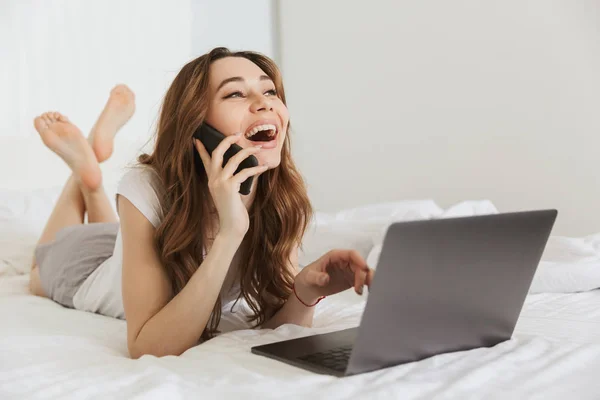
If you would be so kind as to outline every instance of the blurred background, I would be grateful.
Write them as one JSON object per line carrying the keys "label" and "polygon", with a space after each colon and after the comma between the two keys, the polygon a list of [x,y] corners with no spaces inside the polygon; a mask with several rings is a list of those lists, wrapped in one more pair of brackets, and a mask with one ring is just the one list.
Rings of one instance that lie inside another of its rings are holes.
{"label": "blurred background", "polygon": [[554,234],[580,236],[600,231],[600,0],[520,0],[486,1],[469,0],[373,1],[311,0],[294,1],[238,0],[0,0],[0,163],[2,188],[17,189],[59,186],[65,181],[68,171],[39,141],[31,119],[48,109],[66,113],[85,133],[91,128],[115,83],[126,83],[136,93],[137,113],[118,135],[115,157],[104,166],[106,180],[117,180],[125,164],[150,142],[161,100],[173,77],[186,62],[217,46],[259,51],[275,59],[282,69],[291,116],[293,155],[309,186],[309,194],[317,210],[328,211],[371,203],[431,198],[444,208],[463,200],[490,199],[500,211],[553,208],[560,210]]}

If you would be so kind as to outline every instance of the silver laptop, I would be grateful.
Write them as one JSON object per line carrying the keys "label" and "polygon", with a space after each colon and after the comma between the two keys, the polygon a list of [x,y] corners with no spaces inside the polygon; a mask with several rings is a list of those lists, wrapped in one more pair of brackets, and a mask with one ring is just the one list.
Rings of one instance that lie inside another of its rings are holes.
{"label": "silver laptop", "polygon": [[359,327],[331,333],[312,336],[253,347],[252,352],[319,373],[341,376],[348,376],[424,359],[438,354],[492,346],[511,338],[518,318],[557,215],[556,209],[535,211],[396,223],[392,224],[387,231],[373,282]]}

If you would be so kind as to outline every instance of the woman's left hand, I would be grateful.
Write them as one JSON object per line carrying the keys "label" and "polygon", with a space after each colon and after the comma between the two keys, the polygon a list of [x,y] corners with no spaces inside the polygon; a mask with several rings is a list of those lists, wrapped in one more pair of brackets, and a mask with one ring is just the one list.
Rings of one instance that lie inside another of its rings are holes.
{"label": "woman's left hand", "polygon": [[370,286],[374,275],[374,271],[368,267],[365,261],[356,250],[341,250],[337,249],[330,251],[317,260],[302,269],[300,273],[296,276],[294,285],[298,297],[306,304],[314,304],[320,297],[335,294],[353,287],[358,294],[362,294],[364,285]]}

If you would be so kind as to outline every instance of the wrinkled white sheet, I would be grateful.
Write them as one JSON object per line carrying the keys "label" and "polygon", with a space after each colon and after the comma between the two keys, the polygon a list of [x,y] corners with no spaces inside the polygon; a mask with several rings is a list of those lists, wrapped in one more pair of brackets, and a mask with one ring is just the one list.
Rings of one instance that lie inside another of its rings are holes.
{"label": "wrinkled white sheet", "polygon": [[[250,353],[251,346],[313,334],[334,331],[358,325],[365,299],[349,291],[326,299],[317,306],[313,329],[287,325],[274,330],[239,330],[226,333],[177,357],[129,359],[126,346],[126,327],[123,321],[63,308],[49,300],[28,295],[27,276],[0,276],[0,399],[27,398],[107,398],[114,399],[153,398],[208,398],[231,399],[249,398],[278,399],[285,398],[338,399],[357,398],[380,399],[600,399],[600,290],[592,290],[600,265],[600,235],[583,238],[551,238],[539,270],[549,273],[537,275],[533,286],[549,292],[589,290],[581,293],[545,293],[529,295],[512,340],[493,347],[442,355],[417,362],[347,378],[337,378],[315,374]],[[380,204],[344,210],[335,214],[319,213],[307,236],[301,259],[302,264],[308,263],[332,247],[353,247],[372,260],[387,226],[392,221],[497,213],[491,202],[462,202],[444,211],[431,200]],[[243,327],[239,315],[224,315],[223,325],[227,330]],[[29,262],[14,258],[15,271],[27,271]],[[14,241],[14,230],[7,231],[7,237]],[[16,224],[24,221],[17,212]],[[32,223],[38,228],[38,217]]]}
{"label": "wrinkled white sheet", "polygon": [[365,299],[349,291],[326,299],[317,307],[314,328],[286,325],[274,330],[243,330],[227,333],[191,349],[180,357],[157,358],[146,356],[133,361],[127,357],[124,322],[93,314],[63,308],[46,299],[27,294],[27,277],[0,277],[0,398],[105,398],[116,399],[157,398],[161,399],[198,398],[236,399],[249,398],[278,399],[284,398],[339,399],[357,398],[378,399],[599,399],[600,393],[600,290],[571,294],[536,294],[528,297],[513,339],[493,347],[437,356],[418,362],[347,378],[337,378],[315,374],[249,353],[252,346],[311,334],[327,332],[358,325]]}

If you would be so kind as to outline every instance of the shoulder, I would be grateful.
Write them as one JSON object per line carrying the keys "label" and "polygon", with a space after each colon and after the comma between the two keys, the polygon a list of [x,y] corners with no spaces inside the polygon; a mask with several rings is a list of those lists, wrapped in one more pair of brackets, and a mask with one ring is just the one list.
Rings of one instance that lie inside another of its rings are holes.
{"label": "shoulder", "polygon": [[126,198],[150,221],[155,228],[159,225],[162,218],[162,209],[161,205],[164,192],[160,178],[156,172],[150,167],[142,165],[137,165],[127,169],[121,179],[117,187],[117,202],[119,195]]}
{"label": "shoulder", "polygon": [[128,167],[127,169],[121,178],[118,185],[118,190],[124,189],[125,190],[130,187],[146,190],[151,190],[158,193],[162,193],[162,190],[159,176],[151,167],[143,165],[134,165],[136,166]]}

